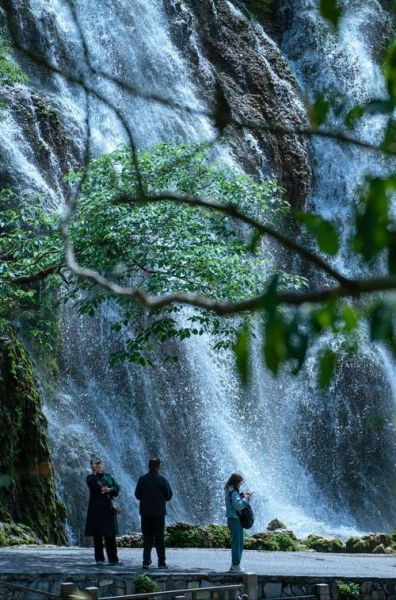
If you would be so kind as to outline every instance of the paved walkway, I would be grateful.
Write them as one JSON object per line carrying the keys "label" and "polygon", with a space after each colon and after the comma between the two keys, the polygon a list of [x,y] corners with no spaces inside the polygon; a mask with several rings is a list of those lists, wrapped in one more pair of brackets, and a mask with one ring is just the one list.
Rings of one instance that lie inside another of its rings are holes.
{"label": "paved walkway", "polygon": [[[396,579],[396,555],[375,555],[333,554],[310,552],[269,552],[245,551],[243,555],[243,565],[246,571],[269,576],[324,577],[362,578],[367,580],[375,578],[388,579]],[[86,574],[93,572],[128,574],[141,568],[142,549],[119,549],[119,557],[124,563],[117,567],[97,567],[93,561],[93,550],[88,548],[68,547],[26,547],[0,548],[0,576],[10,574],[31,575],[35,576],[54,573],[75,574]],[[167,549],[167,561],[171,572],[205,572],[210,571],[223,572],[228,570],[230,562],[230,551],[222,549]]]}

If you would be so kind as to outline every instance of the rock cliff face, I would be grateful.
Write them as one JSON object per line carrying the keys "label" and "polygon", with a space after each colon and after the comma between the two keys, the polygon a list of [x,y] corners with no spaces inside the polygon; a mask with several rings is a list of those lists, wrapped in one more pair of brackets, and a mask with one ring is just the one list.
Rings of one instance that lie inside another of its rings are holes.
{"label": "rock cliff face", "polygon": [[[308,142],[297,135],[278,135],[268,130],[278,127],[291,130],[301,128],[307,125],[305,108],[299,93],[297,83],[282,53],[275,42],[259,24],[250,19],[230,2],[223,0],[215,2],[208,0],[168,0],[167,5],[174,41],[188,58],[205,101],[215,109],[215,87],[219,84],[232,113],[232,124],[225,128],[225,134],[231,137],[236,154],[245,168],[254,172],[262,170],[273,172],[286,190],[289,201],[297,208],[303,204],[311,189],[311,171]],[[239,127],[238,124],[254,124],[253,127]]]}
{"label": "rock cliff face", "polygon": [[3,336],[0,340],[0,475],[0,520],[12,520],[25,524],[38,534],[43,541],[57,543],[65,543],[65,508],[56,495],[54,475],[47,438],[47,427],[46,420],[42,412],[42,406],[31,364],[23,347],[11,331],[7,336]]}
{"label": "rock cliff face", "polygon": [[297,406],[299,415],[296,421],[293,436],[294,451],[299,460],[314,477],[321,491],[329,498],[331,507],[335,512],[347,508],[364,529],[367,512],[371,513],[371,526],[379,530],[389,527],[389,517],[396,492],[396,469],[394,461],[396,454],[396,442],[392,423],[393,409],[392,390],[383,365],[383,358],[375,351],[367,349],[351,356],[339,349],[337,376],[326,392],[308,390]]}

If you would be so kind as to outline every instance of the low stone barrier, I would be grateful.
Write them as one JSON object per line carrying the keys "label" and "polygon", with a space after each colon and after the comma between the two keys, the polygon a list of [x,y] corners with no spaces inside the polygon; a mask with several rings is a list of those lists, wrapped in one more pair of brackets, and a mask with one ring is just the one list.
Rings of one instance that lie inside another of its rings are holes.
{"label": "low stone barrier", "polygon": [[[283,599],[308,596],[315,596],[320,600],[348,600],[338,593],[337,583],[334,578],[325,578],[262,576],[257,576],[257,600],[268,600]],[[159,587],[159,591],[185,589],[203,589],[210,586],[228,585],[241,582],[242,574],[204,572],[200,573],[153,573],[149,575],[155,580]],[[8,576],[2,576],[1,580],[31,588],[31,594],[17,591],[12,593],[6,588],[0,585],[0,600],[39,600],[44,597],[39,595],[33,591],[38,590],[58,595],[60,591],[60,584],[66,581],[66,576],[62,574],[44,574],[36,577],[16,575]],[[81,589],[89,587],[99,587],[99,598],[105,596],[121,596],[135,593],[134,573],[114,575],[97,574],[67,576],[67,581],[73,582]],[[340,578],[336,581],[355,582],[359,584],[359,600],[396,600],[396,579],[378,579],[370,580]]]}

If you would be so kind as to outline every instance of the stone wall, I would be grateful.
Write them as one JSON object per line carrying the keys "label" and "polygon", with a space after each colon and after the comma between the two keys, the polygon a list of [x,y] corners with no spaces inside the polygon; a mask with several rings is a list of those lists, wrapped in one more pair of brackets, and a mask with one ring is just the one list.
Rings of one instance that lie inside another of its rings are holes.
{"label": "stone wall", "polygon": [[[59,595],[61,582],[69,581],[74,583],[81,589],[88,587],[99,587],[99,597],[115,595],[121,596],[135,593],[134,577],[135,573],[117,575],[101,573],[92,573],[66,576],[62,574],[41,575],[36,577],[15,575],[9,576],[1,576],[0,580]],[[337,593],[336,580],[332,578],[321,578],[265,576],[258,576],[258,600],[268,600],[306,596],[315,596],[320,600],[342,600]],[[151,577],[158,583],[160,591],[202,588],[202,592],[197,596],[197,600],[206,600],[210,595],[204,593],[205,587],[236,584],[243,581],[243,575],[226,573],[219,573],[197,572],[195,573],[149,573]],[[337,581],[355,582],[360,585],[360,600],[396,600],[396,579],[378,579],[370,580],[337,578]],[[28,593],[21,591],[13,593],[8,589],[0,585],[0,600],[36,600],[41,597],[36,593]],[[327,584],[326,588],[317,584]],[[187,593],[187,600],[192,596]]]}

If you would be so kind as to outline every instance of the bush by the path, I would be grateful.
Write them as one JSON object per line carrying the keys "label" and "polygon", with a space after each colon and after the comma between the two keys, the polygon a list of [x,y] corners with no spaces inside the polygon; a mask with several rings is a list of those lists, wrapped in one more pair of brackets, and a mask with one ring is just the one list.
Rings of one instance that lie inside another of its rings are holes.
{"label": "bush by the path", "polygon": [[[301,551],[308,550],[320,552],[338,553],[342,552],[351,553],[396,553],[396,530],[389,535],[384,533],[372,534],[360,537],[352,537],[345,543],[336,537],[312,534],[303,540],[297,539],[293,531],[289,530],[281,521],[275,519],[267,525],[267,530],[250,535],[245,533],[244,549],[267,551]],[[227,525],[211,524],[206,527],[200,525],[184,523],[175,523],[165,528],[165,542],[168,547],[190,548],[230,548],[231,542],[231,536]],[[134,533],[117,538],[117,546],[122,547],[128,547],[139,548],[143,546],[142,533]],[[275,527],[279,524],[283,527]]]}

